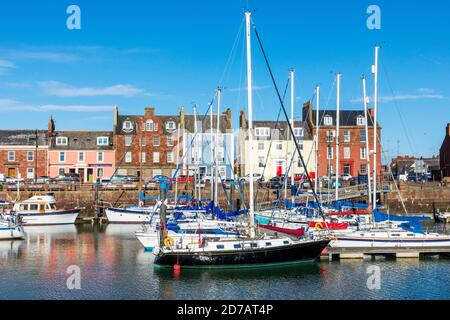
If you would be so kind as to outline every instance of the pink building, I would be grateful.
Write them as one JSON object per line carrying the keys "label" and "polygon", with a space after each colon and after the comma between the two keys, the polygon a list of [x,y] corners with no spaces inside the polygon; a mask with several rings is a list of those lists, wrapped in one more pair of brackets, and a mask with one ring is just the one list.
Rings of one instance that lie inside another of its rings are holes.
{"label": "pink building", "polygon": [[66,173],[78,173],[81,182],[94,182],[99,178],[109,178],[115,173],[115,151],[113,145],[113,131],[55,131],[53,119],[51,117],[48,130],[49,138],[48,161],[48,176],[53,178]]}

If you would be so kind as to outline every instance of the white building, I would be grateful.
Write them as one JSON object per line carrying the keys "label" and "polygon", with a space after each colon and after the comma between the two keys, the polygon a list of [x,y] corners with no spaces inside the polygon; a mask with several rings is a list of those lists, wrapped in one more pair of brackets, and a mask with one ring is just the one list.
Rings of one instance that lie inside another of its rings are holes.
{"label": "white building", "polygon": [[[241,110],[238,138],[237,161],[240,171],[240,176],[245,176],[249,173],[250,165],[252,165],[254,173],[258,173],[263,175],[266,181],[271,178],[278,175],[285,174],[289,169],[289,173],[300,174],[304,173],[304,169],[302,165],[289,131],[289,128],[286,121],[253,121],[253,144],[252,148],[253,156],[253,163],[249,163],[248,159],[249,145],[247,124],[249,124],[245,118],[245,113]],[[302,121],[294,121],[294,129],[295,137],[301,150],[301,154],[309,172],[314,177],[314,163],[315,159],[313,139],[308,132],[307,128],[304,128]]]}

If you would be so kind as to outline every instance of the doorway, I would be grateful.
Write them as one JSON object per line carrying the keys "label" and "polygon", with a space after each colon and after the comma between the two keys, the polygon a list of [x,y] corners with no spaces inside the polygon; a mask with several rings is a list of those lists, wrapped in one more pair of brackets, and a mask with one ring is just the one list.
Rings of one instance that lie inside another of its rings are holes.
{"label": "doorway", "polygon": [[17,173],[17,172],[16,168],[8,168],[8,176],[12,177],[16,177]]}
{"label": "doorway", "polygon": [[93,170],[92,168],[88,168],[87,171],[87,181],[91,183],[94,182]]}

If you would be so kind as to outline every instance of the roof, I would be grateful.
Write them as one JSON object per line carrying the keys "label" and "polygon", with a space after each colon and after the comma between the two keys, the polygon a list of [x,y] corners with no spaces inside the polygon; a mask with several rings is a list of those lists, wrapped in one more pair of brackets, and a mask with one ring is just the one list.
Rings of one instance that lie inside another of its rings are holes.
{"label": "roof", "polygon": [[[197,116],[197,130],[202,129],[202,132],[210,131],[211,127],[211,116],[207,114],[206,118],[202,113]],[[220,133],[224,133],[232,129],[232,124],[231,120],[226,115],[222,114],[220,116]],[[185,129],[189,132],[195,132],[195,119],[194,115],[185,115]],[[213,125],[213,129],[215,129],[217,124],[217,115],[213,115],[212,119]]]}
{"label": "roof", "polygon": [[[290,140],[289,136],[288,132],[289,132],[288,122],[284,121],[253,121],[253,128],[255,129],[260,127],[267,128],[271,128],[271,136],[274,135],[274,132],[277,132],[278,135],[277,140]],[[305,127],[303,121],[294,121],[294,128],[305,128],[303,131],[303,140],[311,140],[312,137],[308,130],[307,131]],[[248,121],[246,121],[246,127],[248,127]]]}
{"label": "roof", "polygon": [[[364,117],[364,111],[356,110],[342,110],[339,112],[340,120],[340,126],[357,126],[357,117]],[[337,114],[336,110],[319,110],[319,114],[320,126],[325,126],[324,121],[324,116],[331,116],[333,120],[332,126],[336,126],[337,119],[336,118]],[[313,123],[315,124],[317,110],[312,110],[312,115]],[[369,126],[373,126],[373,120],[369,116],[368,121]],[[304,118],[306,116],[304,113]]]}
{"label": "roof", "polygon": [[[55,131],[53,135],[52,140],[50,145],[50,149],[57,150],[113,150],[113,131]],[[56,137],[68,137],[68,145],[56,145]],[[109,137],[109,145],[97,145],[97,137]]]}
{"label": "roof", "polygon": [[[21,146],[36,146],[36,130],[0,130],[0,145]],[[37,130],[38,138],[38,146],[48,146],[47,130]]]}

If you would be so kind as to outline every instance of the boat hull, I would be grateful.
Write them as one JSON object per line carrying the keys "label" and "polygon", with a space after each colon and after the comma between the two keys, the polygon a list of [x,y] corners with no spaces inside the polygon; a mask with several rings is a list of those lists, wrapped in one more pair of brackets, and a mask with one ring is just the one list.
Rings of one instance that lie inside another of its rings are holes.
{"label": "boat hull", "polygon": [[0,240],[9,240],[20,239],[24,239],[25,235],[24,234],[23,228],[19,226],[13,227],[4,226],[0,226]]}
{"label": "boat hull", "polygon": [[110,223],[140,223],[149,222],[151,216],[149,211],[142,211],[112,208],[108,208],[105,210],[107,218]]}
{"label": "boat hull", "polygon": [[321,240],[319,241],[310,241],[302,243],[291,244],[287,246],[267,248],[244,249],[237,251],[234,250],[209,253],[207,252],[178,252],[174,251],[170,252],[162,252],[156,253],[154,264],[161,266],[173,266],[178,263],[181,267],[200,268],[258,268],[266,266],[268,267],[278,265],[292,264],[316,260],[324,249],[328,245],[330,240]]}
{"label": "boat hull", "polygon": [[80,209],[72,209],[74,210],[69,210],[53,212],[43,213],[17,213],[17,216],[21,217],[24,226],[35,225],[47,225],[70,224],[74,224],[76,219],[79,215]]}

